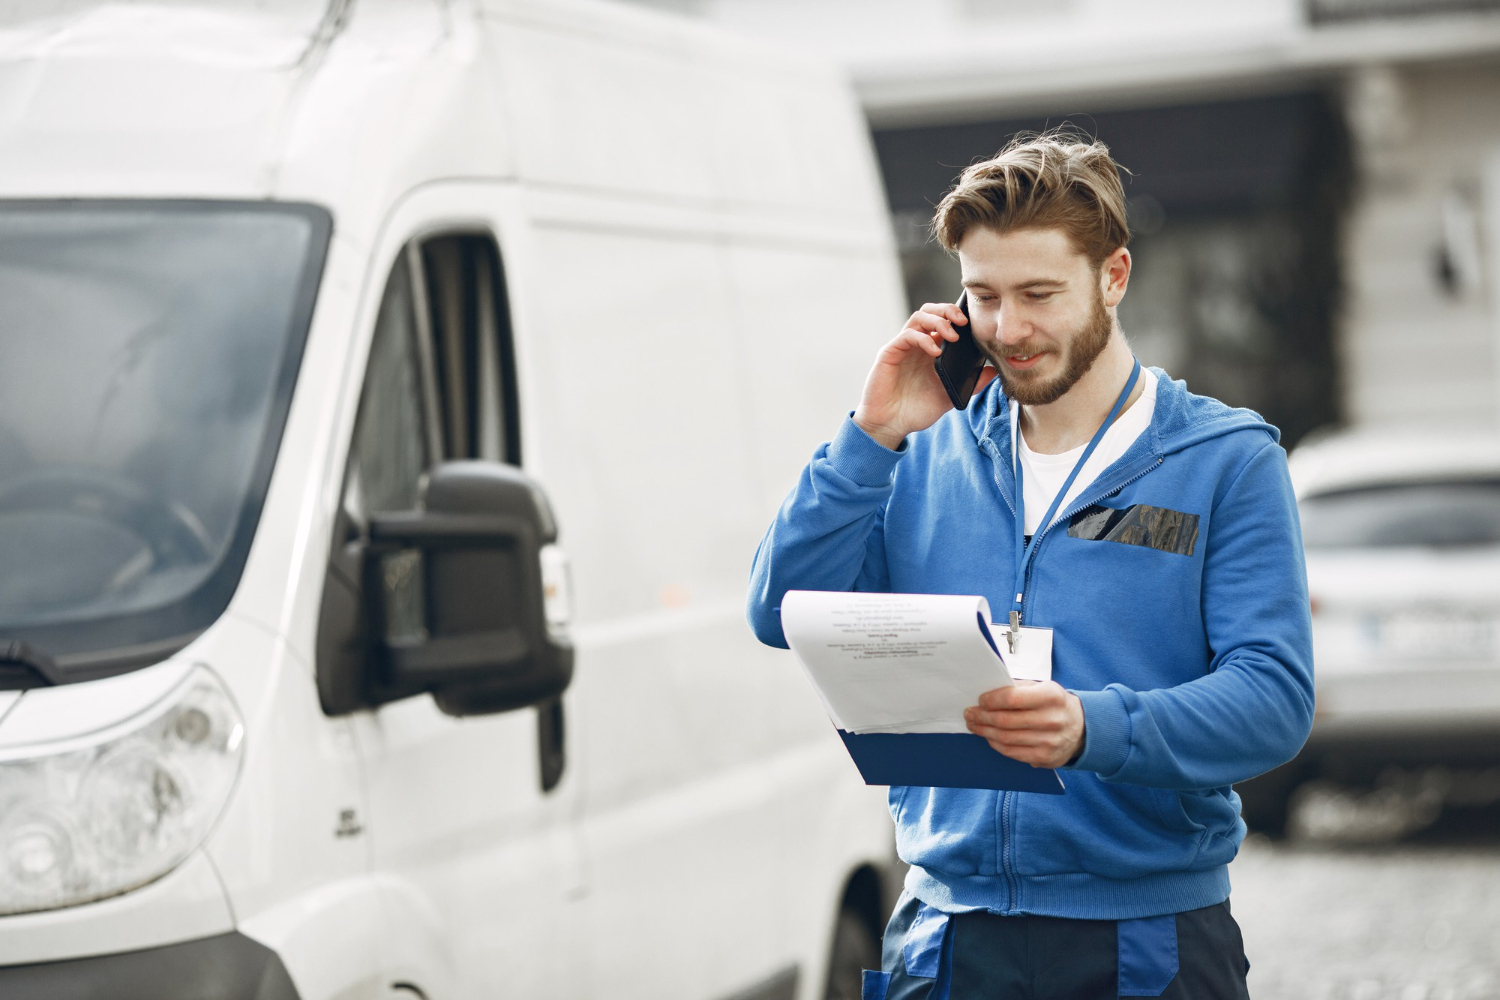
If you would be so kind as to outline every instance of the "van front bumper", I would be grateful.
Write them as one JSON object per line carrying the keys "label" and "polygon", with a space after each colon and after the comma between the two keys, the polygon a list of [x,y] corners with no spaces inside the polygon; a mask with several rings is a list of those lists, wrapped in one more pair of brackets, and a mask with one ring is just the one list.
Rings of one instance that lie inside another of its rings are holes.
{"label": "van front bumper", "polygon": [[300,1000],[288,972],[276,953],[242,934],[230,933],[177,944],[99,956],[23,965],[0,966],[0,997],[43,998],[50,1000],[201,1000]]}

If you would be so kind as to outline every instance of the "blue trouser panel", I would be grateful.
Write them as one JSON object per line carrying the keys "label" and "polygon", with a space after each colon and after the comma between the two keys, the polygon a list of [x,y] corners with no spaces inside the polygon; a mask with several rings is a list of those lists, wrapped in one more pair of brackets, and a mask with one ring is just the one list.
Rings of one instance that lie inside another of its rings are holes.
{"label": "blue trouser panel", "polygon": [[903,893],[887,926],[880,972],[866,972],[863,1000],[992,1000],[1015,997],[1030,1000],[1102,1000],[1106,998],[1156,996],[1169,1000],[1248,1000],[1245,979],[1248,966],[1239,929],[1226,903],[1181,913],[1126,921],[1078,920],[1033,916],[1003,917],[986,913],[944,914]]}

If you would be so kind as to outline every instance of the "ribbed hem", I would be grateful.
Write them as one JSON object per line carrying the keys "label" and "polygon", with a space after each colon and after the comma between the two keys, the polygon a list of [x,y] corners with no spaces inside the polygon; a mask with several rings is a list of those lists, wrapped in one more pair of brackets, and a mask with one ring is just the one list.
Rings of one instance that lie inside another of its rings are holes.
{"label": "ribbed hem", "polygon": [[824,457],[838,473],[858,485],[869,487],[884,487],[890,484],[895,468],[908,449],[906,440],[894,451],[885,447],[867,434],[853,420],[851,411],[828,446]]}
{"label": "ribbed hem", "polygon": [[[945,912],[985,911],[1001,915],[1035,915],[1079,919],[1122,920],[1176,913],[1217,904],[1229,897],[1230,887],[1227,865],[1207,870],[1159,873],[1129,880],[1115,880],[1080,872],[1043,876],[970,876],[941,880],[915,865],[906,873],[905,888],[923,902]],[[1010,909],[1011,883],[1015,888],[1015,907]]]}
{"label": "ribbed hem", "polygon": [[1072,691],[1080,699],[1085,719],[1084,749],[1076,761],[1068,766],[1074,769],[1087,770],[1106,776],[1116,773],[1123,767],[1129,754],[1131,727],[1128,711],[1118,692],[1106,689],[1101,691]]}

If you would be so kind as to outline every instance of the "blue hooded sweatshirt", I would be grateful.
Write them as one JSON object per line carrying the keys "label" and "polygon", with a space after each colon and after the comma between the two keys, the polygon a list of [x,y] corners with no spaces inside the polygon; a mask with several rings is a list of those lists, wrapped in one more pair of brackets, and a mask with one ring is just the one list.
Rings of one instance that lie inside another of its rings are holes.
{"label": "blue hooded sweatshirt", "polygon": [[[1192,394],[1157,368],[1147,370],[1159,380],[1155,409],[1149,428],[1042,533],[1024,588],[1023,622],[1054,629],[1053,679],[1080,698],[1085,716],[1085,748],[1064,773],[1067,794],[1057,796],[965,789],[892,787],[889,794],[900,857],[912,866],[905,886],[920,900],[941,910],[1130,920],[1216,904],[1229,896],[1228,866],[1246,832],[1232,785],[1290,760],[1308,738],[1313,710],[1311,623],[1298,516],[1278,433],[1255,413]],[[1009,609],[1015,568],[1014,497],[1008,402],[995,381],[963,411],[952,411],[892,452],[846,419],[834,439],[817,450],[762,541],[754,559],[748,605],[749,622],[761,642],[786,648],[776,608],[787,589],[984,595],[993,609]]]}

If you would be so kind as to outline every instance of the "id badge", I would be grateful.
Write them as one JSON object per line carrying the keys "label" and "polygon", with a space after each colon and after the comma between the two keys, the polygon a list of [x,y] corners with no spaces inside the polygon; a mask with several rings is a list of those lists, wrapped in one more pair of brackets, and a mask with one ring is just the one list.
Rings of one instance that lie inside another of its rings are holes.
{"label": "id badge", "polygon": [[1009,650],[1009,638],[1010,626],[1006,624],[990,623],[990,630],[996,646],[1009,673],[1014,680],[1046,681],[1052,678],[1052,665],[1053,629],[1048,628],[1021,626],[1015,652]]}

